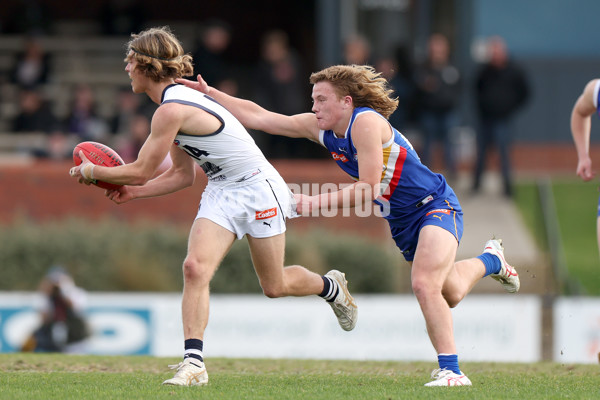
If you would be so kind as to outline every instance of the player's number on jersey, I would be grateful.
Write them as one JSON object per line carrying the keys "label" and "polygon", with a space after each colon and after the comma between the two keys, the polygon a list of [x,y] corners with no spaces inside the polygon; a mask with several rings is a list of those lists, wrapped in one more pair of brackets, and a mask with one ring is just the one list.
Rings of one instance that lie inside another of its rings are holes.
{"label": "player's number on jersey", "polygon": [[188,154],[193,157],[201,161],[203,156],[207,156],[211,153],[207,153],[209,152],[187,145],[182,146]]}

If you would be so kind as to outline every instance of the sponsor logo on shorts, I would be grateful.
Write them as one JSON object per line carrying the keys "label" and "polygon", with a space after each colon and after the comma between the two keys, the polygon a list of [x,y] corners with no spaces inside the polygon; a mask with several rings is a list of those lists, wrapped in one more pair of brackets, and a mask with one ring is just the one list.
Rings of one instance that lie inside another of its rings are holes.
{"label": "sponsor logo on shorts", "polygon": [[267,210],[261,211],[256,211],[256,214],[255,219],[258,220],[266,219],[274,217],[277,215],[277,208],[272,208]]}
{"label": "sponsor logo on shorts", "polygon": [[445,209],[436,209],[431,211],[430,211],[425,215],[428,216],[432,214],[438,213],[442,213],[450,216],[451,210]]}

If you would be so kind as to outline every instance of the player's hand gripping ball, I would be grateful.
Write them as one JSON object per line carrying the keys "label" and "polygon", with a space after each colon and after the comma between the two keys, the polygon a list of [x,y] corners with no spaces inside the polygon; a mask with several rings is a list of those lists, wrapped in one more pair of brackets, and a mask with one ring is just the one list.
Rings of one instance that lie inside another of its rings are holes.
{"label": "player's hand gripping ball", "polygon": [[[119,166],[124,164],[124,162],[117,152],[105,145],[97,142],[88,141],[77,144],[73,151],[73,160],[76,166],[78,166],[83,162],[79,154],[81,150],[85,157],[93,164],[102,166],[111,167]],[[103,182],[95,179],[92,183],[101,188],[113,190],[121,187],[123,185],[119,185]]]}

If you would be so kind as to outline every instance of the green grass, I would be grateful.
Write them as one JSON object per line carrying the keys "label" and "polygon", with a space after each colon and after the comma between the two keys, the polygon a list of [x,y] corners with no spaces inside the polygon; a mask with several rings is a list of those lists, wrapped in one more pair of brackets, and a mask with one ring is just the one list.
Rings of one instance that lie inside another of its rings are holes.
{"label": "green grass", "polygon": [[[592,182],[585,183],[578,179],[557,178],[552,180],[552,188],[565,258],[569,275],[579,281],[583,289],[583,294],[590,295],[600,295],[600,260],[596,235],[596,220],[598,200],[598,182]],[[534,182],[521,182],[516,189],[515,200],[526,224],[542,249],[547,250],[548,246],[544,239],[543,218],[536,187]]]}
{"label": "green grass", "polygon": [[74,356],[58,354],[29,354],[0,354],[0,399],[193,399],[394,399],[428,399],[442,397],[446,399],[600,399],[599,372],[597,365],[566,365],[551,363],[519,364],[491,363],[462,363],[461,367],[473,382],[473,387],[451,388],[427,388],[422,385],[428,381],[430,370],[435,367],[434,362],[380,362],[284,360],[207,359],[210,381],[206,387],[183,387],[161,386],[162,381],[173,376],[165,365],[179,361],[171,358],[108,356]]}
{"label": "green grass", "polygon": [[585,183],[578,181],[553,181],[553,190],[558,211],[558,218],[568,269],[579,281],[584,287],[586,294],[595,295],[600,295],[600,258],[598,254],[598,248],[596,232],[596,220],[598,201],[598,183]]}

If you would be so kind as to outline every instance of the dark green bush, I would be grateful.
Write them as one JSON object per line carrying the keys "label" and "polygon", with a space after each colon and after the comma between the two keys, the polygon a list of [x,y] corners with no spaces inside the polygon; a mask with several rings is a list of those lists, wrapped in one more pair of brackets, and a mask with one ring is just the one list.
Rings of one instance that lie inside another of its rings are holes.
{"label": "dark green bush", "polygon": [[[0,290],[35,290],[40,279],[52,265],[61,265],[71,272],[79,286],[92,291],[179,291],[183,288],[181,266],[186,254],[188,232],[187,228],[154,223],[140,224],[128,224],[114,220],[91,221],[74,219],[37,224],[25,219],[21,219],[8,225],[0,225],[0,263],[3,278],[0,282]],[[345,272],[350,283],[350,288],[354,293],[377,292],[393,292],[406,286],[399,282],[405,278],[408,267],[401,265],[401,255],[396,249],[352,236],[340,236],[325,231],[301,234],[287,233],[286,265],[299,264],[322,274],[334,268]],[[236,242],[222,263],[211,283],[211,292],[228,293],[260,293],[261,289],[252,265],[246,239]]]}

